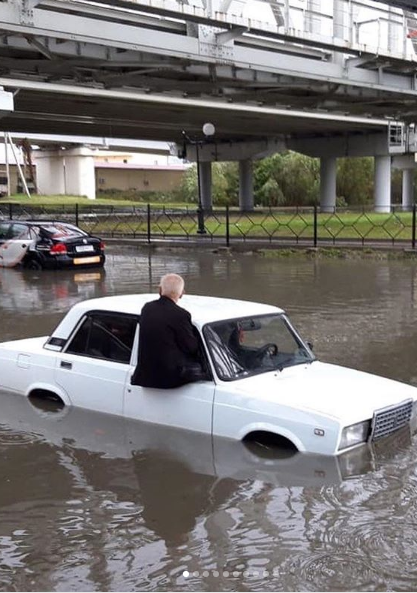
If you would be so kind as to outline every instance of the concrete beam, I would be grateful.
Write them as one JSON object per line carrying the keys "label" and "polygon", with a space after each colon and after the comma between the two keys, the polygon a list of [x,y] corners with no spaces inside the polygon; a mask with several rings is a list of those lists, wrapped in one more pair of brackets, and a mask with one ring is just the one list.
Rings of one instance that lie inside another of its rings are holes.
{"label": "concrete beam", "polygon": [[386,131],[373,134],[365,134],[347,135],[324,138],[306,138],[288,139],[287,144],[288,148],[297,152],[313,157],[345,157],[349,156],[353,157],[385,155],[389,155],[388,132],[388,125],[386,121]]}
{"label": "concrete beam", "polygon": [[396,169],[407,170],[415,169],[417,166],[415,159],[415,154],[407,154],[403,155],[396,155],[392,157],[391,166]]}
{"label": "concrete beam", "polygon": [[[171,144],[164,142],[135,140],[131,139],[85,136],[44,134],[11,133],[13,140],[20,139],[27,139],[33,145],[42,148],[48,148],[52,146],[72,148],[81,145],[87,146],[90,148],[102,150],[126,151],[138,153],[164,155],[168,156],[173,155],[177,156],[177,152],[172,152]],[[4,143],[4,138],[0,135],[0,143]]]}
{"label": "concrete beam", "polygon": [[[224,161],[244,161],[250,159],[260,159],[282,151],[286,149],[286,144],[284,140],[278,138],[269,140],[249,142],[236,142],[232,141],[225,143],[216,143],[215,140],[209,143],[199,146],[199,159],[201,162]],[[196,162],[196,150],[194,145],[187,145],[187,161]],[[183,148],[183,146],[177,145],[177,155]]]}

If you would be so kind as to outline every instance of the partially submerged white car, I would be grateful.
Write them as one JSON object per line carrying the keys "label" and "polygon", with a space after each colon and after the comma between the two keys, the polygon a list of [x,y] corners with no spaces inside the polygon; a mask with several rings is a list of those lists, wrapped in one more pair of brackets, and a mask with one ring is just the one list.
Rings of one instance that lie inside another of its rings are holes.
{"label": "partially submerged white car", "polygon": [[0,387],[27,396],[56,397],[65,404],[122,416],[147,422],[240,440],[251,438],[289,445],[300,451],[330,455],[338,454],[369,441],[377,440],[410,426],[417,396],[416,387],[373,375],[317,361],[307,343],[299,336],[282,310],[273,306],[229,299],[185,295],[179,304],[189,311],[201,341],[201,356],[205,378],[172,390],[152,389],[131,385],[130,380],[136,363],[141,309],[146,302],[156,299],[155,295],[140,294],[99,298],[78,303],[66,315],[51,336],[0,343]]}

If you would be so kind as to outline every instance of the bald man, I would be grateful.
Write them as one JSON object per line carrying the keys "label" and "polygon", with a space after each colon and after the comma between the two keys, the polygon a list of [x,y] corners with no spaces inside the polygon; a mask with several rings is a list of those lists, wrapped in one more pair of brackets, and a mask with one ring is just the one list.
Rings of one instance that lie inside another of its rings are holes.
{"label": "bald man", "polygon": [[178,387],[193,380],[186,371],[187,365],[198,360],[199,345],[191,321],[191,314],[177,304],[184,292],[184,281],[182,277],[176,274],[167,274],[161,278],[159,289],[160,299],[145,304],[141,312],[138,362],[131,380],[132,384],[151,388],[168,389]]}

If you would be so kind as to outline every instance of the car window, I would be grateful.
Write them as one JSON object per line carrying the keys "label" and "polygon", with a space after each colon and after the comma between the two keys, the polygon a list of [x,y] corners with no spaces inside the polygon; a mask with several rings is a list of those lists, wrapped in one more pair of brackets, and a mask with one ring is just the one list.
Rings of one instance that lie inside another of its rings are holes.
{"label": "car window", "polygon": [[76,227],[68,224],[56,223],[50,223],[48,224],[43,224],[40,227],[40,234],[46,234],[52,238],[80,237],[80,236],[84,237],[88,234]]}
{"label": "car window", "polygon": [[10,223],[0,223],[0,240],[4,241],[10,238],[9,234],[10,228],[11,227]]}
{"label": "car window", "polygon": [[137,323],[137,319],[131,316],[106,313],[95,313],[87,316],[66,349],[66,353],[75,354],[129,364],[130,360]]}
{"label": "car window", "polygon": [[30,237],[30,233],[29,228],[27,225],[19,224],[14,223],[11,227],[11,231],[10,229],[9,234],[10,236],[7,238],[20,239],[25,239]]}

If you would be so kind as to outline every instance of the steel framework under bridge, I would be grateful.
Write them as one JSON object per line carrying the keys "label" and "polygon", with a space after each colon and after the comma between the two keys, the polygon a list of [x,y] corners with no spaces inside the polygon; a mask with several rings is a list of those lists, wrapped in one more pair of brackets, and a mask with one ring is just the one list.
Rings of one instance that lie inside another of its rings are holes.
{"label": "steel framework under bridge", "polygon": [[412,1],[387,4],[376,1],[354,0],[265,0],[261,2],[228,0],[178,1],[166,0],[4,0],[0,2],[0,84],[9,95],[2,94],[2,130],[14,132],[65,134],[174,141],[181,144],[183,129],[190,135],[198,135],[205,120],[215,122],[217,142],[281,139],[368,133],[383,128],[387,118],[413,123],[417,120],[417,62],[413,43],[417,36],[417,21],[411,11]]}

